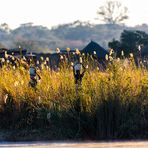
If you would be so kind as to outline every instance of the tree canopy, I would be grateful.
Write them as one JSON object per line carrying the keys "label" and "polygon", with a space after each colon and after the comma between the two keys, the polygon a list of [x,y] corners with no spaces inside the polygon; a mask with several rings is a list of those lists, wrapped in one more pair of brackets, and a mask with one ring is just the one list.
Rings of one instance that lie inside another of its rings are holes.
{"label": "tree canopy", "polygon": [[113,40],[108,44],[110,48],[112,48],[116,51],[118,55],[121,55],[121,51],[123,50],[125,54],[126,55],[130,55],[128,54],[132,53],[136,55],[139,54],[140,50],[139,52],[139,46],[143,46],[148,45],[148,34],[142,31],[136,30],[125,30],[121,33],[120,40],[121,41],[115,40]]}

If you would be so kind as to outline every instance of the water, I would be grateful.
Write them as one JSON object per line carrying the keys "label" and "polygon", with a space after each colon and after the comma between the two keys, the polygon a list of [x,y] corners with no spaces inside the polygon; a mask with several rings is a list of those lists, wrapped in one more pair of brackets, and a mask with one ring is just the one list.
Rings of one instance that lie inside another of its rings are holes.
{"label": "water", "polygon": [[78,142],[80,143],[74,142],[73,143],[67,142],[50,142],[52,143],[46,142],[15,142],[17,143],[13,142],[1,142],[0,144],[0,148],[10,148],[8,147],[13,148],[133,148],[131,147],[136,148],[148,148],[148,141],[132,141],[128,142],[94,142],[96,143],[92,142],[88,142],[84,143]]}

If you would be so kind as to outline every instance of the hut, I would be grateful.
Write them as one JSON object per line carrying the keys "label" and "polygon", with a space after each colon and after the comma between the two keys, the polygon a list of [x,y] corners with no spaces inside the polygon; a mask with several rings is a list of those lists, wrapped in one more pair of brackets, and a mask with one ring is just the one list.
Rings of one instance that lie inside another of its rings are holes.
{"label": "hut", "polygon": [[80,52],[87,54],[93,55],[95,53],[97,56],[98,60],[105,60],[105,57],[107,53],[108,55],[108,51],[106,50],[97,43],[93,41],[92,41]]}

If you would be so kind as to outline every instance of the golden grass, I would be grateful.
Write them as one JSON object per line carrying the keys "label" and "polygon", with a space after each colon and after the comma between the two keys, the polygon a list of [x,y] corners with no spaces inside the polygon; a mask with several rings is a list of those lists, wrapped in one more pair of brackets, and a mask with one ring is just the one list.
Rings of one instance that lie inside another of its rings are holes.
{"label": "golden grass", "polygon": [[[14,100],[18,102],[22,99],[30,98],[39,101],[46,103],[50,103],[53,102],[57,103],[61,106],[68,108],[69,106],[68,101],[70,102],[71,100],[76,98],[76,94],[74,80],[73,73],[72,69],[66,68],[61,69],[57,72],[45,68],[38,71],[41,77],[41,81],[37,84],[37,90],[31,89],[33,88],[28,87],[29,78],[29,74],[28,69],[26,69],[21,66],[15,70],[11,67],[4,66],[0,71],[0,95],[2,100],[7,93],[10,93]],[[83,102],[87,105],[89,110],[93,102],[103,99],[107,99],[110,95],[110,97],[114,97],[116,93],[120,99],[132,99],[137,97],[141,95],[141,93],[147,93],[143,96],[147,95],[148,81],[148,71],[143,68],[136,68],[133,66],[129,65],[126,67],[124,66],[123,61],[115,61],[111,64],[109,64],[107,69],[103,73],[96,68],[92,70],[92,71],[88,69],[84,77],[82,86],[81,97],[83,98]],[[68,104],[63,104],[66,102]]]}

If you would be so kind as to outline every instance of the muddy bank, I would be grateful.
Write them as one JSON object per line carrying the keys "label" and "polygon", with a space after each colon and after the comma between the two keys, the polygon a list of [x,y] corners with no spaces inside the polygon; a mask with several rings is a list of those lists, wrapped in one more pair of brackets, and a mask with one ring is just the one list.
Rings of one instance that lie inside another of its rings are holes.
{"label": "muddy bank", "polygon": [[36,129],[30,130],[26,129],[28,130],[1,130],[0,133],[0,142],[9,141],[11,142],[16,141],[46,141],[51,140],[49,141],[62,140],[73,140],[78,139],[76,140],[81,140],[83,139],[79,139],[71,136],[71,137],[66,134],[65,135],[61,132],[60,131],[60,130],[43,129]]}
{"label": "muddy bank", "polygon": [[11,134],[12,136],[12,132],[5,130],[0,130],[0,141],[6,141],[10,136]]}
{"label": "muddy bank", "polygon": [[79,137],[75,137],[78,135],[72,136],[68,135],[70,134],[65,133],[58,129],[53,130],[49,129],[36,129],[28,130],[24,129],[26,130],[1,130],[0,133],[0,142],[4,142],[6,141],[13,142],[17,141],[16,142],[37,141],[70,141],[75,141],[79,142],[91,141],[96,141],[100,142],[103,141],[114,142],[119,141],[117,142],[130,141],[135,141],[133,142],[140,141],[147,141],[148,143],[148,139],[146,138],[141,139],[141,138],[121,139],[94,139],[90,137],[81,138]]}

